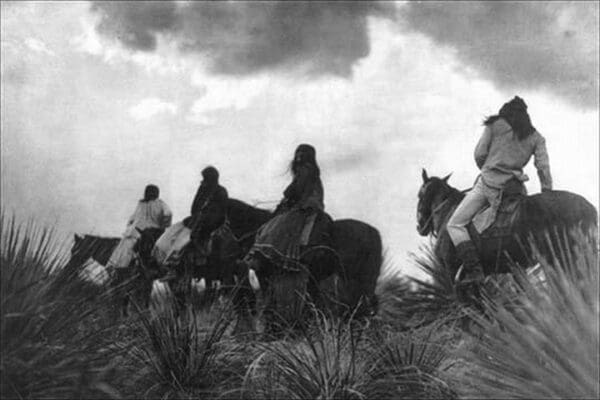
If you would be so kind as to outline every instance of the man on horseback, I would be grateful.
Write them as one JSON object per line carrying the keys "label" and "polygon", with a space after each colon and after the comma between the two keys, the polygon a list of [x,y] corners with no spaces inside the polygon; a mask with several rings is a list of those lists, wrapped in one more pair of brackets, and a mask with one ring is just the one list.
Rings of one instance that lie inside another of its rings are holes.
{"label": "man on horseback", "polygon": [[532,126],[525,102],[516,95],[512,100],[502,106],[498,114],[488,117],[484,122],[485,129],[475,149],[474,155],[476,164],[481,171],[472,190],[467,193],[448,221],[447,230],[466,273],[463,283],[475,282],[484,279],[483,269],[476,249],[468,233],[467,226],[479,211],[489,205],[496,209],[499,205],[503,194],[509,191],[525,193],[523,182],[529,180],[523,169],[533,155],[541,185],[542,191],[552,191],[552,179],[544,137]]}
{"label": "man on horseback", "polygon": [[[210,238],[217,229],[223,225],[226,219],[228,194],[226,189],[219,184],[219,173],[217,169],[211,165],[202,170],[202,175],[203,179],[199,187],[192,203],[190,216],[183,221],[184,226],[191,230],[190,237],[191,244],[188,250],[194,260],[203,259],[204,261],[200,264],[206,264],[206,257],[212,252],[208,248]],[[160,281],[166,281],[176,277],[176,272],[170,268],[166,275]]]}
{"label": "man on horseback", "polygon": [[[172,214],[166,203],[159,198],[159,188],[155,185],[150,184],[145,187],[144,197],[140,200],[133,214],[129,219],[125,233],[109,259],[106,267],[112,277],[112,286],[116,289],[117,297],[121,299],[122,313],[127,314],[127,305],[133,289],[141,289],[142,302],[148,305],[152,284],[152,278],[148,274],[147,265],[139,265],[142,269],[134,269],[132,263],[137,252],[141,264],[150,258],[151,249],[156,241],[171,224]],[[136,281],[128,285],[123,284],[135,277]]]}
{"label": "man on horseback", "polygon": [[159,189],[156,185],[148,184],[145,189],[143,198],[138,203],[134,212],[127,222],[126,230],[121,241],[117,246],[110,258],[106,267],[117,269],[129,267],[130,263],[133,258],[133,249],[140,236],[140,231],[145,231],[152,241],[156,241],[166,228],[171,225],[172,213],[166,203],[159,198]]}

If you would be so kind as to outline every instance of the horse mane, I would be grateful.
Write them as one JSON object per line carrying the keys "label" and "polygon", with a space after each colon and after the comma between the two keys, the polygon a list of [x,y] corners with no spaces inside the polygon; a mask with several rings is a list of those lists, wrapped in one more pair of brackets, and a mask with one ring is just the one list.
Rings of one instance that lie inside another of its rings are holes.
{"label": "horse mane", "polygon": [[241,236],[257,229],[272,217],[272,211],[267,210],[252,206],[242,201],[231,198],[227,202],[227,213],[231,229],[236,236]]}

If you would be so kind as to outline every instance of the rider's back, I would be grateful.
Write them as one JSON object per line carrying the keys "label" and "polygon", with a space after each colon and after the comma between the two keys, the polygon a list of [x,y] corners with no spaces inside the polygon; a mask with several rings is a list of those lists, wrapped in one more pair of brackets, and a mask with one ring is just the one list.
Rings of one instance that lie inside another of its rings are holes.
{"label": "rider's back", "polygon": [[523,139],[519,139],[509,124],[503,118],[499,118],[494,122],[487,126],[478,145],[475,150],[475,158],[478,164],[481,164],[481,174],[484,181],[487,185],[497,188],[503,188],[506,183],[514,178],[525,182],[529,178],[523,173],[523,169],[534,154],[535,158],[535,165],[538,170],[546,171],[543,176],[550,176],[549,169],[549,163],[544,138],[539,132],[535,131]]}

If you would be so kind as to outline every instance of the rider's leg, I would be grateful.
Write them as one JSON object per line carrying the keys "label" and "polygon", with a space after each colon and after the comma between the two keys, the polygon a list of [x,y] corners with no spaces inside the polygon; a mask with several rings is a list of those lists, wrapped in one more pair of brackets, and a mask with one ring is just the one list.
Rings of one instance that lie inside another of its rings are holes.
{"label": "rider's leg", "polygon": [[470,238],[467,228],[473,217],[484,207],[488,204],[488,198],[480,186],[479,181],[474,188],[469,192],[458,206],[449,220],[447,224],[447,231],[456,249],[457,255],[462,262],[466,273],[464,281],[475,281],[483,279],[484,275],[480,260],[476,249]]}

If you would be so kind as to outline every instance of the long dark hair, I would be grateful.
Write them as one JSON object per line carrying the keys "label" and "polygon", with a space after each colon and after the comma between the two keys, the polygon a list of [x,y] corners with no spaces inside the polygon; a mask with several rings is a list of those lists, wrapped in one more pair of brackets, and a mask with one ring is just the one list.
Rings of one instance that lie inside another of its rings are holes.
{"label": "long dark hair", "polygon": [[516,96],[511,100],[504,104],[496,115],[489,116],[485,119],[483,124],[488,127],[502,117],[511,127],[517,136],[519,140],[523,140],[533,133],[535,132],[535,127],[532,125],[529,114],[527,112],[527,106],[523,99],[517,96]]}
{"label": "long dark hair", "polygon": [[150,184],[145,187],[144,196],[142,200],[140,201],[145,202],[146,202],[158,199],[159,195],[159,190],[158,186],[151,184]]}
{"label": "long dark hair", "polygon": [[[305,164],[309,164],[311,165],[316,177],[320,177],[320,170],[317,163],[316,158],[316,151],[314,147],[308,144],[301,144],[295,149],[294,157],[290,163],[289,169],[294,177],[296,176],[299,166]],[[300,152],[304,154],[304,159],[300,162],[296,161],[296,157]]]}

